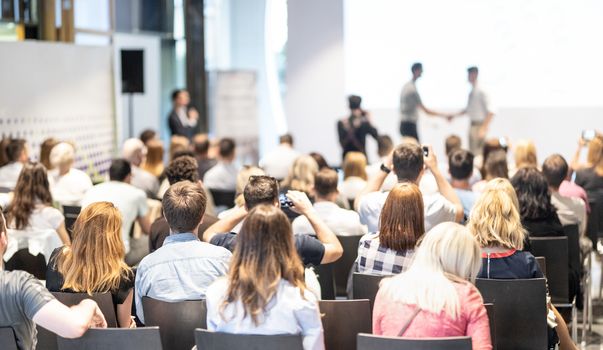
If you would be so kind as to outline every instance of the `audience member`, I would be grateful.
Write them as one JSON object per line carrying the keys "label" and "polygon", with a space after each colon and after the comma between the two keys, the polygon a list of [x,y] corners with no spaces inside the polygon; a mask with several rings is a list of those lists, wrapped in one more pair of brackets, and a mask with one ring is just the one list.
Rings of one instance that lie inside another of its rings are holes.
{"label": "audience member", "polygon": [[5,152],[8,163],[0,168],[0,186],[12,190],[15,188],[20,173],[23,167],[23,165],[29,161],[29,153],[26,141],[22,139],[11,139],[6,147]]}
{"label": "audience member", "polygon": [[193,140],[193,147],[195,155],[198,165],[198,169],[199,179],[203,179],[207,171],[213,167],[218,162],[214,159],[209,157],[208,151],[209,153],[210,142],[207,134],[196,134]]}
{"label": "audience member", "polygon": [[316,152],[313,152],[309,153],[310,158],[311,157],[316,161],[319,170],[326,169],[331,169],[331,168],[326,160],[322,154]]}
{"label": "audience member", "polygon": [[410,182],[418,184],[424,172],[424,165],[432,172],[440,193],[428,194],[423,193],[423,198],[425,214],[425,229],[427,230],[441,222],[450,221],[460,222],[464,216],[461,202],[451,186],[441,173],[437,165],[437,159],[432,148],[428,146],[428,153],[425,157],[422,148],[418,144],[407,143],[397,147],[387,162],[382,165],[380,173],[369,180],[365,189],[356,199],[355,204],[362,223],[367,225],[369,232],[376,232],[379,228],[379,219],[382,208],[389,193],[379,191],[387,175],[393,170],[397,177],[399,182]]}
{"label": "audience member", "polygon": [[[336,203],[339,194],[337,189],[338,177],[337,172],[331,169],[323,169],[318,172],[315,178],[314,190],[315,200],[313,206],[317,214],[334,233],[339,236],[347,236],[362,235],[366,233],[366,227],[360,223],[359,217],[357,213],[351,210],[347,210],[339,207]],[[313,227],[309,221],[305,216],[298,216],[292,223],[293,233],[300,234],[314,233]]]}
{"label": "audience member", "polygon": [[165,240],[162,247],[145,257],[138,266],[135,284],[135,297],[137,316],[144,324],[144,313],[142,300],[145,296],[164,301],[173,302],[206,298],[206,290],[215,279],[226,274],[231,257],[231,253],[225,249],[200,241],[197,235],[205,210],[206,200],[205,192],[200,184],[187,181],[182,181],[170,186],[163,199],[163,212],[170,228],[170,235]]}
{"label": "audience member", "polygon": [[52,148],[49,157],[52,168],[49,172],[49,184],[53,199],[62,205],[75,206],[79,206],[85,194],[93,185],[89,176],[84,172],[73,167],[75,159],[75,149],[71,143],[61,142]]}
{"label": "audience member", "polygon": [[169,153],[169,159],[170,161],[174,159],[177,152],[184,151],[189,150],[190,142],[186,137],[177,135],[173,135],[170,140]]}
{"label": "audience member", "polygon": [[[336,261],[343,254],[343,249],[336,236],[317,214],[308,198],[303,192],[295,191],[289,191],[286,195],[293,205],[291,208],[308,219],[316,235],[317,239],[305,234],[295,234],[295,246],[304,266],[316,266]],[[204,236],[204,241],[223,247],[233,251],[237,242],[237,235],[231,231],[238,223],[244,220],[250,210],[261,204],[265,204],[280,207],[278,182],[274,178],[267,176],[251,176],[244,191],[245,207],[238,210],[226,218],[220,220],[205,231]]]}
{"label": "audience member", "polygon": [[365,154],[358,152],[349,152],[345,155],[343,165],[344,181],[340,184],[339,189],[342,196],[346,199],[353,202],[354,200],[362,191],[366,187],[367,179],[366,166],[367,168],[367,160]]}
{"label": "audience member", "polygon": [[337,121],[337,126],[339,141],[342,151],[342,158],[344,158],[348,152],[360,152],[366,155],[366,136],[368,135],[372,136],[375,140],[378,138],[378,130],[373,126],[369,112],[362,109],[361,104],[362,100],[360,96],[352,95],[348,97],[348,103],[350,111],[350,116]]}
{"label": "audience member", "polygon": [[518,170],[524,167],[538,167],[537,156],[535,144],[530,140],[521,140],[517,142],[514,148],[514,153],[515,167],[511,171],[511,176]]}
{"label": "audience member", "polygon": [[106,201],[113,203],[119,210],[122,216],[122,238],[125,249],[126,257],[128,261],[127,255],[130,251],[130,232],[135,220],[140,224],[143,233],[148,233],[150,229],[150,223],[146,217],[148,209],[146,196],[144,192],[130,184],[131,178],[132,177],[130,164],[124,159],[114,159],[109,169],[109,175],[110,181],[98,184],[87,191],[82,201],[82,209],[93,203]]}
{"label": "audience member", "polygon": [[171,97],[172,101],[172,110],[168,117],[168,126],[172,135],[178,135],[183,136],[190,140],[194,134],[197,124],[199,116],[198,112],[194,107],[190,107],[190,96],[187,90],[181,89],[173,90]]}
{"label": "audience member", "polygon": [[147,148],[148,146],[148,142],[152,140],[157,140],[157,133],[155,130],[151,129],[145,129],[140,133],[139,138]]}
{"label": "audience member", "polygon": [[417,242],[425,232],[425,226],[423,202],[423,197],[417,185],[407,182],[396,185],[389,193],[380,214],[380,224],[379,231],[367,234],[360,239],[356,263],[358,272],[371,274],[386,275],[397,274],[409,268]]}
{"label": "audience member", "polygon": [[301,155],[293,147],[293,136],[290,134],[286,134],[279,137],[279,145],[260,160],[259,165],[269,175],[274,177],[279,180],[283,180],[288,174],[289,170],[292,165],[294,160]]}
{"label": "audience member", "polygon": [[0,304],[0,327],[11,327],[16,339],[17,349],[35,349],[37,341],[37,331],[36,324],[64,338],[74,338],[81,337],[90,327],[106,328],[107,324],[103,315],[95,302],[90,299],[85,299],[77,305],[68,307],[57,301],[51,293],[43,286],[41,282],[25,271],[4,271],[2,256],[6,251],[8,245],[6,225],[0,209],[0,289],[1,293]]}
{"label": "audience member", "polygon": [[61,142],[56,139],[51,137],[44,140],[40,146],[40,150],[39,161],[48,171],[54,169],[54,165],[52,163],[50,159],[51,150],[58,144]]}
{"label": "audience member", "polygon": [[451,178],[451,184],[460,200],[463,206],[465,218],[468,218],[471,210],[478,196],[471,189],[470,181],[473,171],[473,167],[474,155],[469,151],[458,148],[449,154],[449,165],[448,167]]}
{"label": "audience member", "polygon": [[319,172],[319,167],[314,158],[308,155],[302,155],[295,159],[286,178],[282,182],[282,192],[286,192],[290,190],[305,192],[310,197],[314,186],[314,176]]}
{"label": "audience member", "polygon": [[378,335],[406,337],[410,338],[471,336],[473,349],[492,349],[488,316],[480,293],[473,284],[481,265],[479,245],[465,227],[449,222],[437,225],[425,236],[408,271],[389,279],[384,280],[377,294],[373,311],[373,334]]}
{"label": "audience member", "polygon": [[508,150],[508,146],[507,143],[506,138],[492,138],[486,140],[482,150],[482,154],[477,156],[475,160],[475,165],[481,170],[482,174],[482,178],[485,179],[486,175],[485,166],[486,162],[489,157],[490,153],[501,150],[505,153],[505,157]]}
{"label": "audience member", "polygon": [[143,145],[146,147],[147,153],[143,163],[140,167],[143,170],[158,178],[163,174],[164,168],[164,147],[163,142],[157,139],[150,139]]}
{"label": "audience member", "polygon": [[270,204],[263,204],[252,208],[239,234],[228,277],[217,281],[207,289],[207,322],[208,330],[217,332],[251,334],[302,334],[304,350],[324,350],[324,339],[321,318],[316,298],[306,287],[304,280],[304,268],[297,253],[288,219],[278,208]]}
{"label": "audience member", "polygon": [[586,191],[589,200],[594,202],[599,205],[603,205],[603,135],[598,134],[589,142],[587,158],[588,162],[586,166],[576,171],[575,183],[580,186]]}
{"label": "audience member", "polygon": [[[182,181],[188,181],[202,185],[197,172],[198,167],[195,158],[188,156],[181,156],[171,161],[165,171],[166,180],[169,185],[172,185]],[[169,236],[170,232],[169,226],[166,218],[162,216],[151,225],[149,237],[149,250],[151,253],[158,249],[162,246],[165,239]],[[209,214],[207,210],[209,201],[206,204],[206,209],[197,233],[198,237],[202,239],[203,233],[206,229],[218,220],[215,216]],[[208,193],[204,187],[207,199]]]}
{"label": "audience member", "polygon": [[[259,176],[266,175],[264,171],[258,167],[250,166],[246,166],[238,172],[240,173],[237,175],[236,198],[235,196],[234,206],[231,208],[223,211],[218,214],[218,219],[223,219],[227,217],[245,206],[245,201],[243,193],[245,188],[247,185],[251,176]],[[242,221],[230,231],[237,233],[239,232],[242,226]]]}
{"label": "audience member", "polygon": [[[445,139],[445,148],[446,156],[445,161],[440,162],[439,166],[442,173],[445,174],[449,174],[449,159],[451,154],[455,151],[462,148],[462,140],[458,135],[452,134]],[[474,167],[474,164],[472,164],[472,172],[468,180],[471,186],[478,182],[482,180],[481,173],[479,169]],[[449,181],[452,181],[452,178],[449,178]]]}
{"label": "audience member", "polygon": [[53,200],[49,187],[48,176],[45,167],[40,163],[27,163],[23,167],[15,187],[15,195],[8,212],[8,228],[25,231],[50,230],[55,230],[60,238],[63,244],[70,245],[70,239],[65,227],[63,214],[57,209],[52,206]]}
{"label": "audience member", "polygon": [[[389,135],[380,135],[377,139],[377,150],[379,158],[377,161],[368,166],[366,170],[367,174],[367,178],[372,178],[381,171],[380,168],[382,164],[386,163],[388,158],[394,149],[393,141]],[[397,182],[397,178],[394,173],[390,173],[386,178],[381,188],[382,191],[388,191],[392,189]]]}
{"label": "audience member", "polygon": [[51,292],[94,293],[111,293],[117,316],[119,326],[123,328],[130,328],[136,325],[131,317],[134,281],[134,274],[124,261],[125,251],[121,236],[122,223],[120,211],[110,202],[98,202],[90,205],[80,213],[74,225],[73,240],[72,245],[55,249],[50,259],[46,276],[46,286]]}
{"label": "audience member", "polygon": [[9,163],[9,161],[7,157],[6,150],[8,145],[11,141],[11,139],[3,136],[0,140],[0,167],[2,167],[7,164]]}
{"label": "audience member", "polygon": [[236,187],[236,180],[238,172],[238,167],[234,164],[235,158],[235,141],[230,138],[224,138],[220,140],[218,161],[216,165],[207,171],[203,179],[204,184],[207,188],[212,190],[235,191]]}
{"label": "audience member", "polygon": [[140,168],[144,161],[147,150],[142,141],[136,138],[132,138],[124,141],[122,153],[123,158],[129,162],[131,166],[131,179],[130,184],[144,191],[149,198],[155,198],[159,188],[159,183],[157,178],[152,174]]}
{"label": "audience member", "polygon": [[502,178],[509,179],[509,174],[506,151],[500,150],[496,150],[491,152],[490,151],[488,158],[487,158],[483,168],[483,173],[484,179],[476,183],[472,187],[473,192],[482,192],[486,185],[489,181],[498,178]]}

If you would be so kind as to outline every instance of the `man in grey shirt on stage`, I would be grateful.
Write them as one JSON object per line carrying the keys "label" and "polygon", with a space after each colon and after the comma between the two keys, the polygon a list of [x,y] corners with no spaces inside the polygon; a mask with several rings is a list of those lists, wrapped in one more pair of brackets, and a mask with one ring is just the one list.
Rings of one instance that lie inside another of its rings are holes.
{"label": "man in grey shirt on stage", "polygon": [[403,137],[414,137],[418,142],[419,138],[417,128],[417,124],[419,116],[419,109],[431,116],[438,116],[450,118],[452,117],[450,115],[434,111],[427,108],[422,103],[421,98],[417,91],[415,83],[421,77],[423,70],[421,63],[414,63],[411,68],[412,76],[413,74],[412,80],[408,82],[403,86],[400,99],[400,112],[401,116],[400,133]]}

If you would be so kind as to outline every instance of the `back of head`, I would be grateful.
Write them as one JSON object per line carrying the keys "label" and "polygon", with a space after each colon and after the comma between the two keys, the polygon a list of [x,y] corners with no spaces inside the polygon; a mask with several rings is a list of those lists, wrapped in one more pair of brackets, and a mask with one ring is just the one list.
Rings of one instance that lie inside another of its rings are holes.
{"label": "back of head", "polygon": [[52,169],[54,166],[51,161],[50,158],[50,154],[52,150],[59,142],[57,139],[51,137],[44,140],[40,146],[40,153],[39,160],[47,169],[48,170]]}
{"label": "back of head", "polygon": [[338,191],[337,187],[338,183],[338,175],[336,171],[331,169],[324,169],[319,171],[315,177],[314,189],[318,197],[325,198]]}
{"label": "back of head", "polygon": [[232,258],[228,277],[229,285],[225,301],[221,308],[222,312],[228,303],[241,301],[246,315],[250,316],[255,324],[259,324],[269,302],[275,294],[279,286],[279,282],[284,279],[296,287],[300,288],[302,293],[305,289],[304,276],[304,269],[295,248],[291,226],[286,216],[279,208],[269,205],[260,205],[251,210],[247,216],[239,233],[235,250]]}
{"label": "back of head", "polygon": [[146,152],[145,146],[141,140],[137,138],[130,138],[125,141],[122,148],[122,154],[123,158],[130,162],[131,164],[138,165],[142,162],[143,156]]}
{"label": "back of head", "polygon": [[10,225],[19,230],[25,229],[29,223],[29,217],[32,211],[37,204],[42,204],[48,206],[52,206],[52,197],[50,192],[47,172],[45,167],[40,163],[26,163],[23,167],[17,181],[14,191],[14,198],[11,204],[8,215]]}
{"label": "back of head", "polygon": [[348,97],[348,101],[349,109],[353,110],[358,109],[362,108],[361,107],[362,98],[359,96],[355,95],[351,95]]}
{"label": "back of head", "polygon": [[518,207],[517,198],[514,190],[510,182],[506,179],[497,178],[488,182],[483,192],[478,198],[471,212],[468,224],[468,228],[477,240],[481,247],[501,247],[512,249],[522,250],[526,233],[522,225]]}
{"label": "back of head", "polygon": [[70,289],[76,292],[97,293],[111,292],[118,289],[123,277],[123,273],[130,270],[124,261],[125,251],[121,235],[122,225],[122,217],[118,209],[111,202],[95,202],[83,209],[75,222],[73,232],[73,239],[71,247],[63,249],[56,262],[58,270],[64,278],[63,289]]}
{"label": "back of head", "polygon": [[473,166],[474,158],[473,154],[469,151],[461,149],[456,149],[449,154],[449,171],[452,178],[456,180],[468,180],[471,176],[473,172]]}
{"label": "back of head", "polygon": [[20,160],[21,156],[26,149],[26,141],[23,139],[12,139],[7,145],[5,150],[8,162],[11,163],[16,162]]}
{"label": "back of head", "polygon": [[330,169],[330,167],[327,162],[323,155],[322,155],[319,153],[315,152],[311,152],[310,154],[309,152],[309,156],[313,158],[317,164],[319,170],[326,169]]}
{"label": "back of head", "polygon": [[131,167],[130,163],[126,160],[121,158],[118,158],[113,160],[110,166],[109,171],[109,177],[111,181],[117,181],[124,182],[131,173]]}
{"label": "back of head", "polygon": [[0,167],[4,166],[5,165],[9,162],[7,157],[6,150],[7,147],[11,140],[8,138],[3,137],[0,141]]}
{"label": "back of head", "polygon": [[66,142],[62,142],[54,146],[50,152],[49,156],[49,160],[52,168],[56,167],[67,166],[72,165],[75,159],[75,150],[72,144]]}
{"label": "back of head", "polygon": [[382,246],[400,252],[414,249],[419,238],[425,233],[424,222],[424,205],[422,195],[417,185],[413,183],[406,182],[396,184],[389,194],[384,205],[380,215],[380,222],[379,241]]}
{"label": "back of head", "polygon": [[289,187],[289,189],[301,191],[309,194],[314,185],[314,177],[319,169],[318,165],[314,159],[308,155],[302,155],[297,158],[292,165],[288,175],[283,182],[283,186]]}
{"label": "back of head", "polygon": [[447,156],[450,156],[451,153],[456,150],[461,148],[462,146],[462,142],[461,138],[457,135],[451,135],[446,138],[445,143],[445,151]]}
{"label": "back of head", "polygon": [[277,202],[279,194],[278,182],[272,177],[263,175],[261,176],[250,176],[247,184],[244,189],[243,194],[246,208],[250,210],[259,205],[264,204],[274,206]]}
{"label": "back of head", "polygon": [[594,167],[598,168],[603,172],[603,134],[596,134],[596,136],[588,143],[587,162],[589,163]]}
{"label": "back of head", "polygon": [[235,141],[231,138],[222,138],[219,142],[219,156],[224,159],[230,159],[234,158],[235,152],[235,146],[236,148]]}
{"label": "back of head", "polygon": [[284,134],[279,137],[279,144],[287,144],[291,146],[293,146],[293,136],[290,134]]}
{"label": "back of head", "polygon": [[389,155],[392,151],[393,149],[393,142],[390,136],[388,135],[379,135],[377,139],[377,142],[378,154],[380,157],[384,157]]}
{"label": "back of head", "polygon": [[204,191],[202,187],[199,183],[194,183],[187,181],[183,181],[172,184],[165,194],[162,200],[162,204],[164,215],[172,233],[186,233],[195,232],[200,223],[205,212],[207,199]]}
{"label": "back of head", "polygon": [[424,158],[423,151],[420,145],[411,143],[406,143],[401,145],[400,145],[394,150],[393,157],[393,169],[397,177],[399,182],[405,181],[416,182],[424,167]]}
{"label": "back of head", "polygon": [[551,199],[547,181],[543,174],[539,170],[534,167],[523,167],[518,170],[511,180],[511,182],[517,194],[520,208],[520,212],[522,220],[531,219],[545,219],[554,214],[555,210],[551,203]]}
{"label": "back of head", "polygon": [[206,157],[208,153],[210,144],[209,138],[207,134],[196,134],[193,139],[193,147],[194,151],[198,156],[202,157]]}
{"label": "back of head", "polygon": [[143,143],[143,144],[147,145],[149,141],[155,139],[157,134],[155,130],[149,129],[145,129],[140,133],[139,138]]}
{"label": "back of head", "polygon": [[505,151],[501,150],[497,150],[491,153],[490,153],[484,164],[484,168],[485,178],[489,179],[500,178],[508,178],[508,169],[507,156]]}
{"label": "back of head", "polygon": [[150,139],[146,144],[147,151],[146,160],[147,165],[155,165],[163,163],[164,151],[164,146],[162,141],[157,139]]}
{"label": "back of head", "polygon": [[367,179],[366,166],[367,168],[367,161],[366,157],[363,153],[359,152],[348,152],[345,156],[343,164],[344,179],[347,179],[349,177],[357,177],[361,178],[365,180]]}
{"label": "back of head", "polygon": [[485,165],[485,163],[489,157],[489,155],[495,151],[501,150],[505,152],[506,155],[507,150],[506,146],[501,145],[500,140],[499,138],[490,138],[485,141],[484,144],[482,151],[482,161]]}
{"label": "back of head", "polygon": [[190,142],[189,141],[186,137],[178,135],[175,135],[171,137],[170,142],[169,152],[170,156],[170,160],[174,159],[175,154],[180,151],[187,150],[188,150]]}
{"label": "back of head", "polygon": [[178,182],[183,181],[198,182],[199,178],[198,171],[198,166],[197,161],[193,157],[187,156],[183,156],[175,159],[170,162],[168,166],[165,170],[165,174],[167,178],[170,185],[176,184]]}
{"label": "back of head", "polygon": [[236,191],[235,206],[241,206],[245,205],[245,201],[243,193],[245,188],[247,185],[251,176],[261,176],[266,175],[264,171],[261,168],[253,166],[244,166],[239,172],[237,176],[236,187]]}
{"label": "back of head", "polygon": [[542,166],[542,171],[549,185],[553,188],[558,189],[562,182],[567,178],[569,170],[569,166],[563,157],[559,154],[554,154],[546,158]]}
{"label": "back of head", "polygon": [[514,155],[516,166],[517,168],[526,167],[538,167],[537,159],[536,148],[534,144],[531,140],[522,140],[517,142],[515,149]]}

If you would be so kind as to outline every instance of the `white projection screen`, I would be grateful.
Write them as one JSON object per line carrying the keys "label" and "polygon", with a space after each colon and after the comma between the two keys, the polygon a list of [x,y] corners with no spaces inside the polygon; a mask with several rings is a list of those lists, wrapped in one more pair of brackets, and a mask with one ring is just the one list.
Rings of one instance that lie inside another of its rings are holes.
{"label": "white projection screen", "polygon": [[[410,67],[413,62],[423,62],[424,74],[417,86],[425,105],[436,110],[455,111],[465,107],[470,86],[466,80],[466,68],[475,64],[480,70],[480,83],[490,96],[497,114],[490,136],[507,136],[512,140],[531,138],[536,142],[541,158],[553,152],[573,153],[580,130],[590,128],[603,129],[603,97],[601,93],[603,78],[603,46],[599,44],[603,26],[603,2],[596,0],[466,0],[462,1],[430,0],[397,1],[389,0],[345,0],[345,50],[346,92],[362,95],[366,108],[373,110],[374,119],[382,131],[398,137],[398,103],[401,86],[410,79]],[[441,150],[442,138],[454,132],[466,139],[467,117],[448,123],[442,120],[424,117],[419,125],[422,141],[432,143]]]}

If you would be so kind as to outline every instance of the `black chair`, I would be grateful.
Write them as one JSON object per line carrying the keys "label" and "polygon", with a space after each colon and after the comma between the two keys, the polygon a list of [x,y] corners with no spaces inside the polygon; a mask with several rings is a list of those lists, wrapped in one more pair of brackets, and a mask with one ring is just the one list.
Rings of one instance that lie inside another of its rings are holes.
{"label": "black chair", "polygon": [[164,349],[181,349],[189,350],[195,345],[194,332],[195,328],[201,328],[206,329],[206,316],[207,312],[205,300],[199,300],[175,302],[166,302],[143,296],[142,300],[145,324],[147,326],[159,326],[162,344]]}
{"label": "black chair", "polygon": [[13,329],[10,327],[0,327],[0,349],[5,350],[17,350],[17,347],[15,335]]}
{"label": "black chair", "polygon": [[545,278],[546,278],[546,259],[547,258],[538,256],[534,258],[536,259],[536,261],[538,264]]}
{"label": "black chair", "polygon": [[495,309],[495,305],[492,303],[485,303],[484,306],[486,309],[489,321],[490,333],[491,341],[493,348],[493,350],[496,350],[496,336]]}
{"label": "black chair", "polygon": [[347,296],[346,289],[349,276],[351,270],[357,257],[359,240],[363,235],[354,235],[352,236],[337,236],[343,248],[343,253],[342,257],[333,263],[335,283],[337,296]]}
{"label": "black chair", "polygon": [[553,303],[566,303],[571,302],[569,299],[569,279],[568,281],[569,270],[568,237],[536,237],[530,238],[531,251],[534,256],[540,256],[545,257],[546,261],[547,280],[549,289],[549,293]]}
{"label": "black chair", "polygon": [[370,306],[372,311],[375,300],[376,295],[379,289],[379,285],[382,279],[388,277],[392,277],[385,275],[374,275],[359,273],[354,272],[352,277],[353,299],[366,299],[370,300]]}
{"label": "black chair", "polygon": [[110,293],[95,293],[91,295],[84,293],[51,292],[56,299],[67,306],[71,306],[79,304],[83,299],[93,299],[97,304],[105,317],[108,326],[113,328],[118,327],[114,304]]}
{"label": "black chair", "polygon": [[595,201],[591,198],[589,199],[590,212],[587,219],[587,234],[593,243],[593,248],[597,249],[596,248],[599,237],[603,236],[603,218],[603,206],[601,202]]}
{"label": "black chair", "polygon": [[314,266],[313,269],[317,276],[317,278],[321,288],[321,300],[335,300],[336,296],[336,291],[334,273],[334,263],[329,264],[322,264],[318,266]]}
{"label": "black chair", "polygon": [[195,336],[197,350],[280,350],[284,349],[289,350],[303,350],[302,336],[298,335],[261,335],[235,334],[215,332],[211,332],[206,330],[196,329]]}
{"label": "black chair", "polygon": [[28,272],[38,279],[42,280],[46,280],[46,274],[47,266],[46,261],[44,257],[41,253],[35,256],[29,253],[29,248],[23,248],[14,253],[12,257],[5,263],[5,269],[8,271],[18,270],[22,270]]}
{"label": "black chair", "polygon": [[345,349],[356,350],[357,335],[360,333],[370,333],[372,329],[370,303],[368,299],[363,300],[347,300],[325,301],[319,301],[319,306],[320,312],[323,316],[322,321],[324,331],[325,345],[326,350],[334,350]]}
{"label": "black chair", "polygon": [[71,236],[74,224],[81,211],[81,206],[70,206],[62,205],[63,215],[65,219],[65,226],[70,236]]}
{"label": "black chair", "polygon": [[546,349],[548,341],[546,317],[547,313],[546,296],[546,282],[544,278],[537,279],[500,280],[486,279],[476,279],[476,285],[486,303],[493,303],[497,308],[494,316],[495,324],[495,338],[497,350],[514,350],[518,349],[531,350],[539,350]]}
{"label": "black chair", "polygon": [[144,328],[135,328],[131,329],[123,328],[91,329],[86,332],[82,337],[74,339],[66,339],[58,336],[58,350],[89,350],[112,349],[145,350],[162,350],[160,335],[158,327],[146,327]]}
{"label": "black chair", "polygon": [[12,189],[11,188],[5,187],[0,186],[0,193],[8,193],[12,191]]}
{"label": "black chair", "polygon": [[213,198],[215,206],[219,207],[222,206],[228,208],[233,207],[236,194],[236,192],[234,191],[222,190],[214,189],[210,189],[210,192]]}
{"label": "black chair", "polygon": [[378,336],[369,334],[359,334],[357,340],[357,350],[380,350],[384,349],[393,350],[471,350],[472,346],[471,337],[432,338],[410,339],[406,338]]}

